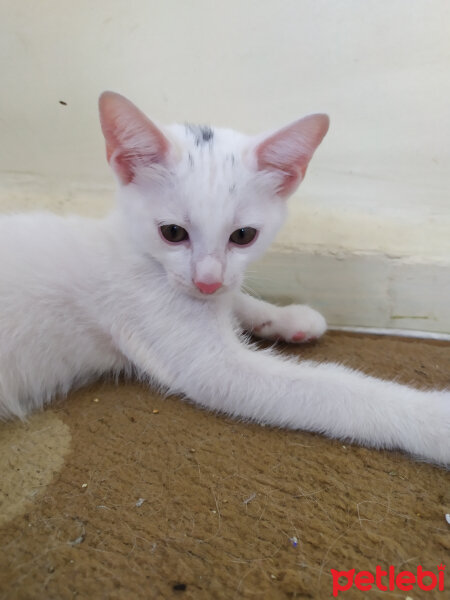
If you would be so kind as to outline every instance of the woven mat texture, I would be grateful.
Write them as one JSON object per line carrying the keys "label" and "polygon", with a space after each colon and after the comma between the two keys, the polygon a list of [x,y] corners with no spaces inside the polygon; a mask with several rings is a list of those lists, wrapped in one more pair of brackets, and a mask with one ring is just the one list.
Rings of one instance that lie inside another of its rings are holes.
{"label": "woven mat texture", "polygon": [[[1,600],[138,599],[281,599],[332,598],[331,569],[374,571],[377,565],[415,571],[419,565],[434,571],[442,561],[450,567],[450,528],[444,517],[450,510],[450,473],[431,465],[415,462],[398,452],[381,452],[307,433],[265,428],[214,415],[173,397],[165,399],[139,384],[100,382],[72,393],[67,400],[32,418],[26,423],[0,424],[0,596]],[[372,374],[420,386],[450,386],[450,344],[446,343],[330,332],[316,345],[300,347],[280,346],[280,351],[303,358],[338,361]],[[338,596],[347,599],[406,598],[407,592],[360,592],[354,587]],[[436,591],[424,592],[409,592],[413,599],[445,597]]]}

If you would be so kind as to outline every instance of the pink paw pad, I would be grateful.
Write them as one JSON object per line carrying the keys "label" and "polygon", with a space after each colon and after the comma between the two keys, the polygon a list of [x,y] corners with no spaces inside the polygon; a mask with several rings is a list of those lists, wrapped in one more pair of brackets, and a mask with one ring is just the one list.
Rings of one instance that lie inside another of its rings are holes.
{"label": "pink paw pad", "polygon": [[300,342],[305,340],[306,338],[306,334],[303,332],[299,331],[292,336],[292,341],[296,342]]}

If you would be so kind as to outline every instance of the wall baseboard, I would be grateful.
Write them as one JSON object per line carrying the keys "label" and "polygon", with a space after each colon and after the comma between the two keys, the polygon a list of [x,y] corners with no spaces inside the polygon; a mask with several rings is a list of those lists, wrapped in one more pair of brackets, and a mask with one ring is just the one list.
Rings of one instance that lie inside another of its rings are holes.
{"label": "wall baseboard", "polygon": [[419,262],[412,259],[394,258],[384,255],[362,254],[326,254],[297,251],[279,251],[275,249],[251,267],[245,284],[249,292],[273,302],[281,304],[300,303],[308,304],[323,313],[327,319],[330,329],[343,328],[354,330],[361,328],[367,331],[382,330],[392,334],[417,335],[450,339],[450,263]]}
{"label": "wall baseboard", "polygon": [[442,341],[450,341],[450,334],[429,332],[416,330],[398,329],[388,329],[364,327],[355,327],[335,326],[329,328],[329,331],[338,331],[353,333],[357,333],[381,336],[391,336],[409,338],[424,339]]}

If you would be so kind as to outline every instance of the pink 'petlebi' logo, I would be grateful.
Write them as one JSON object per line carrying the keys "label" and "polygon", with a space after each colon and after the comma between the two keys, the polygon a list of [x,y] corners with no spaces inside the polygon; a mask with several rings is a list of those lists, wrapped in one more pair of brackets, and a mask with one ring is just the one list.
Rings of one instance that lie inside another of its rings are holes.
{"label": "pink 'petlebi' logo", "polygon": [[[437,589],[444,592],[444,575],[445,565],[441,564],[437,566],[438,574],[428,570],[424,570],[420,564],[417,568],[416,573],[404,570],[396,573],[394,566],[389,566],[386,572],[377,564],[375,574],[368,571],[360,571],[357,574],[355,568],[347,571],[330,570],[333,578],[333,596],[337,597],[340,592],[348,591],[353,585],[361,591],[370,591],[374,585],[381,591],[392,591],[396,590],[409,591],[413,589],[416,584],[419,589],[426,591]],[[341,583],[342,577],[346,580]]]}

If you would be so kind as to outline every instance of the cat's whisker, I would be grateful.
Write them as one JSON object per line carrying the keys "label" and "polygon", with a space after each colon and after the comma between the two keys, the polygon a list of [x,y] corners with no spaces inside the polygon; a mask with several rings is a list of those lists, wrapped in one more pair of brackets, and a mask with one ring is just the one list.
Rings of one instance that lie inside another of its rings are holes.
{"label": "cat's whisker", "polygon": [[261,296],[257,291],[253,290],[250,286],[242,285],[241,288],[242,290],[253,297],[260,298],[261,298]]}

